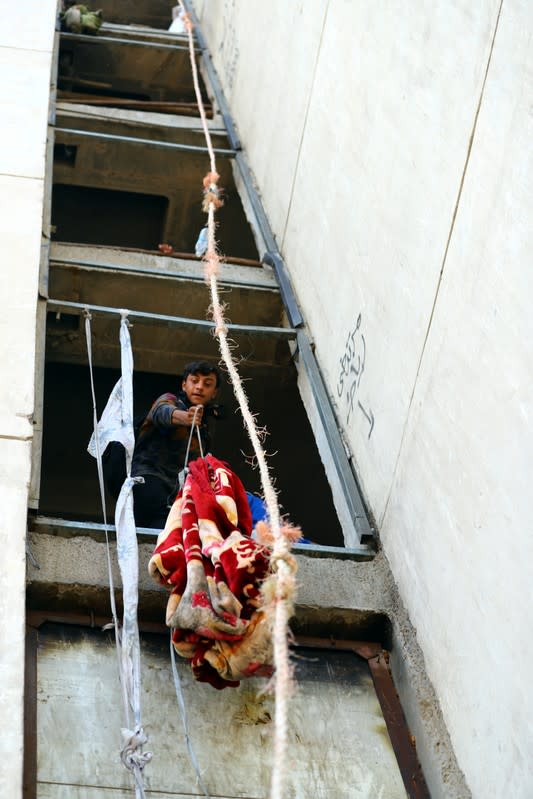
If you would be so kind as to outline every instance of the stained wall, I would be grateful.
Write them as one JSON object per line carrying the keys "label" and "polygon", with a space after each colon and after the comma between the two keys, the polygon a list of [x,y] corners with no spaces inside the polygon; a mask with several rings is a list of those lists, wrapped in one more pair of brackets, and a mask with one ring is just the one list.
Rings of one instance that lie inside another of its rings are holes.
{"label": "stained wall", "polygon": [[458,760],[474,797],[513,795],[524,799],[532,793],[533,777],[527,756],[533,744],[525,667],[533,651],[526,631],[531,628],[532,493],[528,485],[533,459],[531,365],[533,353],[532,284],[530,273],[532,192],[531,174],[532,6],[525,1],[418,3],[407,12],[404,5],[342,2],[270,2],[196,0],[195,5],[244,146],[316,348],[316,353],[386,554],[423,650],[428,674],[435,687]]}

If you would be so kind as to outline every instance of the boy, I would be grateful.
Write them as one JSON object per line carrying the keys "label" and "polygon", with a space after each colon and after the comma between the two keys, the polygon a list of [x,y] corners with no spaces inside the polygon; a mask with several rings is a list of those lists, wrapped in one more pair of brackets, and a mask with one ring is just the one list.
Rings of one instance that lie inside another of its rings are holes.
{"label": "boy", "polygon": [[[196,361],[185,365],[181,387],[177,395],[165,393],[154,402],[140,428],[133,456],[131,474],[144,477],[144,484],[137,484],[134,488],[134,509],[136,524],[142,527],[163,528],[171,505],[178,490],[178,473],[184,468],[187,446],[193,423],[198,427],[204,454],[209,450],[209,434],[206,421],[206,407],[215,399],[220,383],[220,373],[217,367],[205,361]],[[189,461],[201,455],[196,431],[192,434]]]}

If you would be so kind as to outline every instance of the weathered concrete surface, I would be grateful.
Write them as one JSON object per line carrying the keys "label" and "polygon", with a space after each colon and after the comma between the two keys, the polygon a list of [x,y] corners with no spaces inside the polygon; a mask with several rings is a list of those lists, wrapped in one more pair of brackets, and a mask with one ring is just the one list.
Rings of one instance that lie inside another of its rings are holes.
{"label": "weathered concrete surface", "polygon": [[[115,135],[123,135],[198,146],[205,148],[205,137],[200,120],[194,117],[108,107],[102,107],[58,101],[56,105],[56,126],[94,131],[102,130],[103,125],[106,132]],[[219,120],[206,120],[214,148],[229,149],[229,144],[226,132]]]}
{"label": "weathered concrete surface", "polygon": [[[2,383],[2,390],[0,394],[0,435],[26,439],[32,435],[31,417],[34,407],[34,380],[33,363],[34,359],[38,277],[41,240],[41,225],[43,194],[43,180],[36,178],[26,178],[0,174],[0,194],[4,199],[0,221],[0,236],[3,243],[4,257],[4,267],[0,272],[0,293],[5,300],[0,319],[0,334],[2,342],[0,357],[0,372]],[[7,268],[18,263],[19,268]]]}
{"label": "weathered concrete surface", "polygon": [[[158,253],[130,250],[112,247],[55,242],[50,245],[50,261],[69,263],[84,262],[96,265],[130,267],[134,270],[145,270],[150,273],[195,280],[203,283],[205,279],[202,262],[194,257],[184,258],[165,256]],[[263,265],[239,265],[229,260],[224,266],[220,280],[220,285],[253,285],[259,288],[277,289],[277,284],[271,267]]]}
{"label": "weathered concrete surface", "polygon": [[[55,238],[61,241],[107,244],[156,250],[159,243],[171,244],[176,251],[193,253],[199,233],[205,223],[205,215],[201,209],[203,179],[206,172],[206,150],[193,151],[159,146],[141,141],[105,139],[105,129],[99,136],[69,133],[69,129],[59,128],[55,132],[56,156],[54,166],[53,222],[56,229]],[[258,258],[253,237],[247,226],[240,199],[234,185],[231,157],[218,156],[217,167],[225,200],[220,212],[220,250],[230,257]],[[143,202],[142,211],[131,210],[126,218],[123,206],[135,194],[138,203]],[[111,210],[102,211],[104,201],[111,205]],[[83,189],[91,189],[99,194],[91,194]],[[142,170],[138,165],[142,158]]]}
{"label": "weathered concrete surface", "polygon": [[122,96],[166,102],[176,101],[195,102],[194,88],[191,80],[189,54],[187,48],[174,46],[166,42],[153,42],[143,48],[139,43],[120,36],[104,36],[90,37],[78,36],[68,33],[61,33],[60,38],[58,89],[77,92],[84,89],[90,91],[92,87],[103,88],[112,96]]}
{"label": "weathered concrete surface", "polygon": [[164,0],[137,0],[102,0],[100,6],[103,11],[103,15],[106,22],[127,25],[143,25],[152,26],[159,29],[167,30],[172,20],[171,5]]}
{"label": "weathered concrete surface", "polygon": [[[391,650],[391,668],[410,728],[417,739],[427,779],[436,787],[431,795],[436,799],[467,799],[470,795],[464,784],[453,755],[448,735],[434,691],[426,676],[424,659],[383,553],[378,553],[373,561],[365,562],[298,556],[298,593],[296,613],[291,626],[297,635],[354,640],[372,640],[381,642]],[[49,610],[56,616],[74,614],[88,619],[110,617],[105,545],[93,537],[32,533],[30,537],[32,554],[40,568],[28,565],[28,605],[31,610]],[[139,617],[142,622],[163,627],[167,592],[149,578],[146,567],[154,544],[140,543]],[[113,544],[111,552],[115,587],[120,585]],[[120,592],[117,587],[116,597],[120,608]]]}
{"label": "weathered concrete surface", "polygon": [[[525,799],[531,792],[531,706],[525,691],[531,646],[522,633],[532,625],[530,578],[532,505],[528,478],[533,462],[531,387],[532,344],[530,259],[531,175],[531,3],[421,3],[409,11],[330,0],[325,6],[293,4],[289,20],[282,3],[258,4],[237,1],[223,5],[195,2],[270,219],[287,262],[332,397],[404,604],[423,651],[427,675],[435,687],[457,757],[469,787],[458,788],[460,776],[442,755],[442,780],[429,781],[434,797],[464,796],[469,788],[475,799],[509,794]],[[258,117],[248,96],[259,87],[259,107],[273,109],[290,101],[299,118],[263,135],[266,113]],[[304,44],[305,78],[290,66]],[[393,637],[403,630],[393,613]],[[411,673],[402,680],[409,697]],[[289,151],[273,158],[282,145]]]}
{"label": "weathered concrete surface", "polygon": [[[266,4],[244,0],[236,0],[230,4],[194,2],[194,6],[201,17],[202,31],[208,42],[215,64],[224,83],[224,92],[229,101],[260,189],[263,195],[275,235],[281,244],[287,217],[287,201],[291,195],[298,162],[298,151],[306,121],[307,110],[314,83],[316,53],[319,48],[327,7],[321,0],[307,0],[306,4],[277,2]],[[317,198],[317,190],[314,186],[312,198]]]}
{"label": "weathered concrete surface", "polygon": [[[207,303],[210,297],[203,279],[190,280],[178,277],[174,274],[166,274],[161,270],[159,274],[138,272],[134,275],[122,269],[100,269],[85,265],[58,263],[51,261],[49,273],[49,299],[70,301],[99,306],[116,305],[119,301],[122,307],[135,311],[181,317],[205,321]],[[256,286],[234,285],[230,287],[227,283],[223,291],[226,302],[230,304],[232,324],[272,327],[282,327],[283,317],[281,300],[277,287],[267,289]],[[203,263],[196,262],[198,277],[203,276]],[[262,270],[251,267],[250,272]]]}
{"label": "weathered concrete surface", "polygon": [[[31,551],[39,568],[28,564],[28,600],[30,609],[45,608],[66,612],[102,615],[109,612],[109,586],[106,548],[104,544],[88,537],[69,537],[34,534],[30,536]],[[164,622],[164,609],[166,602],[166,592],[152,580],[148,573],[148,563],[154,544],[142,544],[139,548],[139,593],[147,619]],[[110,547],[113,579],[118,595],[121,583],[116,556],[116,546],[112,543]]]}
{"label": "weathered concrete surface", "polygon": [[[528,686],[528,665],[533,656],[532,638],[523,634],[533,626],[531,578],[533,498],[530,477],[533,464],[533,394],[532,389],[533,335],[531,270],[533,189],[532,127],[533,61],[530,47],[533,19],[531,3],[504,3],[466,176],[427,344],[412,402],[382,535],[400,590],[417,630],[431,679],[441,693],[443,710],[459,758],[475,797],[508,795],[527,799],[533,790],[531,713],[533,706]],[[405,541],[412,541],[408,558],[404,554]]]}
{"label": "weathered concrete surface", "polygon": [[[292,799],[406,799],[406,793],[367,664],[353,653],[302,649],[294,662],[299,684],[291,699],[288,744],[290,763],[285,794]],[[122,799],[132,795],[131,775],[119,764],[118,731],[123,724],[113,632],[64,625],[45,625],[39,630],[37,706],[38,741],[54,740],[54,747],[40,746],[38,754],[38,797],[88,799],[109,795],[98,787],[102,785]],[[221,799],[265,799],[271,779],[274,707],[274,698],[266,689],[267,679],[244,680],[237,689],[217,691],[194,680],[189,665],[178,659],[177,668],[188,719],[189,733],[209,795]],[[144,773],[147,795],[185,797],[204,795],[197,784],[184,739],[169,660],[168,634],[141,637],[142,684],[141,689],[142,724],[149,738],[146,749],[154,754]],[[48,793],[47,786],[54,785],[54,794]]]}
{"label": "weathered concrete surface", "polygon": [[33,427],[36,312],[43,208],[43,195],[52,44],[54,35],[55,2],[46,0],[30,10],[15,5],[4,14],[0,37],[0,109],[2,121],[2,148],[0,154],[0,239],[2,243],[2,268],[0,272],[0,291],[3,301],[0,328],[2,344],[0,352],[0,501],[3,508],[0,533],[4,554],[0,564],[0,583],[2,587],[0,603],[0,714],[7,727],[0,742],[0,796],[19,799],[22,791],[23,736],[25,578],[25,538]]}

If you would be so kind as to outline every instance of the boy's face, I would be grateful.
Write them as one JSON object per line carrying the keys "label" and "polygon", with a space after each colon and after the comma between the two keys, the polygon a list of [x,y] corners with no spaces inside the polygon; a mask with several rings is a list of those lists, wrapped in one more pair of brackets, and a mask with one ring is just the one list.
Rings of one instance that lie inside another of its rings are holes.
{"label": "boy's face", "polygon": [[189,374],[186,379],[182,381],[182,388],[192,405],[207,405],[217,394],[216,376],[213,372],[207,375],[197,374]]}

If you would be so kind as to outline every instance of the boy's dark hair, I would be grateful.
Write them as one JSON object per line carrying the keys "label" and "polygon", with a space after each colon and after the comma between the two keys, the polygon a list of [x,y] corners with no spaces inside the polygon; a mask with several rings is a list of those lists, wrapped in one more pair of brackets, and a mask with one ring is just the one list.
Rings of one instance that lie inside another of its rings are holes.
{"label": "boy's dark hair", "polygon": [[206,361],[195,361],[186,365],[183,371],[182,380],[185,381],[189,375],[200,374],[206,376],[212,374],[214,374],[216,378],[216,387],[219,388],[221,381],[221,376],[220,371],[217,367]]}

